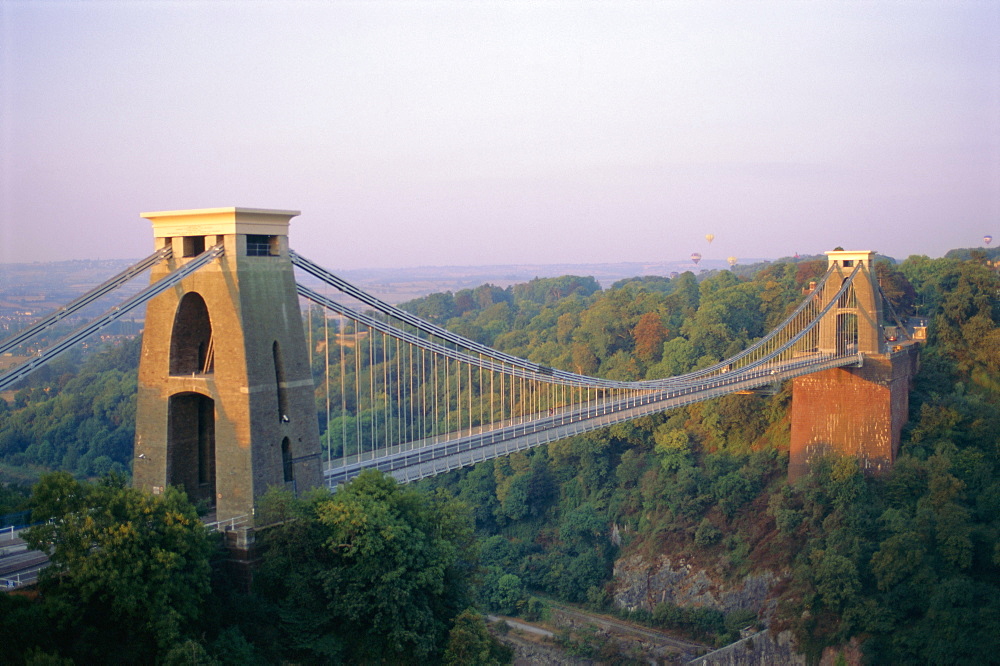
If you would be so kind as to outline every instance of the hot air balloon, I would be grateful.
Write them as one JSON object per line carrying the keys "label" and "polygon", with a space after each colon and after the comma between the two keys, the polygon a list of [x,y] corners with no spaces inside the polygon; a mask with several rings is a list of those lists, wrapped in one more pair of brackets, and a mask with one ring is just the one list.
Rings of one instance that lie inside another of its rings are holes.
{"label": "hot air balloon", "polygon": [[715,235],[710,233],[705,235],[705,237],[709,244],[711,244],[715,237]]}
{"label": "hot air balloon", "polygon": [[731,256],[726,259],[728,263],[731,268],[735,266],[736,265],[738,261],[737,257],[733,256]]}
{"label": "hot air balloon", "polygon": [[983,239],[985,245],[987,245],[987,246],[992,242],[993,238],[991,235],[985,235]]}
{"label": "hot air balloon", "polygon": [[674,279],[678,277],[679,275],[679,273],[675,271],[673,272],[671,272],[669,276],[671,278],[669,279]]}
{"label": "hot air balloon", "polygon": [[702,258],[702,254],[698,252],[693,252],[690,257],[693,262],[697,265],[699,263]]}

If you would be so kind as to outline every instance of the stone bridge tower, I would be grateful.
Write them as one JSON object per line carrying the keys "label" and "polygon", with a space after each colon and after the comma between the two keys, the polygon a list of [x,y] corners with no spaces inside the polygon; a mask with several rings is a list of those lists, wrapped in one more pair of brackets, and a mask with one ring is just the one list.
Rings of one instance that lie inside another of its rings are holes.
{"label": "stone bridge tower", "polygon": [[883,314],[883,304],[874,270],[875,251],[832,251],[827,253],[829,266],[838,266],[842,272],[840,280],[833,276],[826,283],[822,296],[822,303],[829,303],[857,267],[861,271],[853,283],[853,288],[841,297],[839,302],[819,324],[819,352],[882,354],[884,345],[882,332]]}
{"label": "stone bridge tower", "polygon": [[833,368],[793,379],[789,480],[794,481],[808,473],[811,461],[823,454],[833,452],[858,458],[862,469],[870,473],[888,471],[898,452],[902,428],[908,418],[908,396],[912,377],[918,367],[918,344],[912,341],[890,343],[884,335],[882,299],[874,269],[875,252],[827,251],[829,266],[839,266],[844,279],[829,279],[822,295],[824,304],[836,295],[845,279],[860,265],[860,272],[853,286],[827,314],[819,324],[818,351],[841,354],[859,353],[860,367]]}
{"label": "stone bridge tower", "polygon": [[225,253],[148,303],[138,380],[134,474],[135,486],[159,493],[167,484],[183,487],[192,500],[214,507],[218,521],[253,514],[256,500],[272,486],[286,487],[298,492],[320,484],[322,476],[313,384],[288,248],[288,222],[298,211],[220,208],[146,213],[141,215],[152,222],[156,247],[172,246],[173,257],[152,268],[154,281],[216,245],[223,246]]}

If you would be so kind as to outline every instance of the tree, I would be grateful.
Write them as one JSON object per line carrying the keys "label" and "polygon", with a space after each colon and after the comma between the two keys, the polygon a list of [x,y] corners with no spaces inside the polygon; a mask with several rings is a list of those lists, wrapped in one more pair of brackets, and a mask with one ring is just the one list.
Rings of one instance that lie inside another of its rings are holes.
{"label": "tree", "polygon": [[41,576],[40,587],[46,602],[63,615],[71,654],[84,660],[149,661],[182,641],[200,615],[203,600],[209,591],[211,537],[181,490],[169,487],[158,497],[126,486],[122,477],[108,477],[96,485],[79,482],[63,472],[43,476],[33,491],[34,521],[45,521],[24,533],[30,547],[47,552],[52,564]]}
{"label": "tree", "polygon": [[663,469],[669,472],[673,472],[690,463],[692,455],[690,437],[686,431],[679,429],[672,429],[665,424],[656,428],[653,434],[655,443],[654,450],[660,457],[660,461]]}
{"label": "tree", "polygon": [[651,375],[658,377],[668,377],[675,376],[691,371],[697,360],[697,351],[690,341],[682,337],[675,337],[664,344],[661,362],[651,371]]}
{"label": "tree", "polygon": [[581,343],[577,343],[572,346],[572,370],[578,374],[587,375],[592,375],[596,373],[600,361],[588,345]]}
{"label": "tree", "polygon": [[663,351],[663,344],[667,337],[667,331],[660,316],[654,312],[648,312],[640,317],[638,322],[632,332],[634,340],[634,347],[636,356],[645,363],[653,363],[658,361]]}
{"label": "tree", "polygon": [[276,608],[276,619],[287,642],[283,653],[287,658],[308,661],[367,663],[417,663],[441,656],[454,617],[469,604],[475,561],[472,538],[472,520],[466,505],[440,493],[428,494],[369,470],[332,495],[321,493],[299,505],[299,517],[274,528],[263,537],[264,557],[254,584],[259,594]]}
{"label": "tree", "polygon": [[455,623],[449,634],[449,638],[442,662],[446,666],[496,666],[511,663],[513,655],[511,650],[503,645],[488,632],[482,617],[472,607],[464,611],[456,618]]}
{"label": "tree", "polygon": [[673,281],[674,287],[672,294],[678,296],[678,301],[682,309],[690,311],[692,313],[698,308],[700,295],[697,280],[692,272],[686,271]]}
{"label": "tree", "polygon": [[491,597],[488,601],[491,608],[497,612],[507,615],[513,615],[517,613],[524,597],[524,589],[521,579],[516,575],[507,573],[499,575],[494,582]]}
{"label": "tree", "polygon": [[555,278],[536,278],[527,283],[518,284],[513,286],[512,291],[515,300],[528,300],[538,304],[550,304],[574,294],[588,296],[600,291],[600,285],[592,276],[585,277],[566,275]]}
{"label": "tree", "polygon": [[699,525],[694,536],[695,543],[699,546],[704,547],[708,547],[718,542],[722,538],[722,533],[708,518],[704,518]]}
{"label": "tree", "polygon": [[875,271],[880,286],[893,311],[900,317],[905,317],[912,314],[916,298],[916,292],[906,277],[887,260],[879,259],[875,264]]}

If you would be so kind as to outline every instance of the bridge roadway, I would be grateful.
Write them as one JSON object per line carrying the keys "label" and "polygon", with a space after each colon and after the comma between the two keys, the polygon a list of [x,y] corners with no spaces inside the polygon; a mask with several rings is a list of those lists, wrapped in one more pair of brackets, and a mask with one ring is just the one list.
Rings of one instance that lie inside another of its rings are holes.
{"label": "bridge roadway", "polygon": [[327,485],[332,488],[356,476],[365,469],[377,469],[405,483],[440,474],[473,464],[644,416],[741,391],[747,391],[782,382],[795,377],[831,368],[863,364],[863,355],[855,353],[836,355],[813,352],[782,363],[771,363],[758,368],[725,373],[686,385],[682,383],[634,395],[575,405],[549,414],[538,414],[529,420],[477,432],[468,435],[422,445],[425,440],[401,445],[363,456],[347,458],[339,465],[336,460],[323,471]]}
{"label": "bridge roadway", "polygon": [[29,550],[27,545],[19,536],[19,531],[12,528],[4,528],[0,533],[0,591],[13,589],[36,582],[41,569],[45,568],[49,563],[48,557],[42,552]]}

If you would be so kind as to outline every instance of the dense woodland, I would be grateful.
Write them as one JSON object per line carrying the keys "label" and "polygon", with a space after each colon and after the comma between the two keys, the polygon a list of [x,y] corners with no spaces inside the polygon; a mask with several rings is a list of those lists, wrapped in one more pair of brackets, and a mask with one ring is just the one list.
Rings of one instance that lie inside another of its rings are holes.
{"label": "dense woodland", "polygon": [[[611,612],[611,570],[616,558],[633,553],[679,555],[736,580],[750,572],[769,570],[779,578],[777,611],[769,618],[664,604],[631,617],[722,645],[751,622],[791,629],[809,657],[855,637],[872,663],[990,663],[1000,651],[1000,290],[995,252],[956,251],[941,259],[917,258],[877,264],[881,283],[896,312],[927,317],[930,327],[898,463],[885,478],[865,478],[853,460],[830,457],[795,487],[786,482],[790,385],[774,396],[735,395],[668,412],[504,458],[405,488],[370,474],[331,496],[320,492],[298,501],[275,493],[266,504],[280,525],[263,538],[268,547],[252,596],[233,594],[215,542],[202,531],[180,492],[150,499],[126,487],[134,410],[136,344],[114,348],[34,377],[8,402],[0,401],[0,458],[7,480],[33,480],[50,468],[70,473],[43,477],[31,501],[37,519],[60,517],[56,527],[35,528],[36,544],[54,544],[53,566],[35,601],[0,596],[0,635],[30,661],[60,655],[85,663],[101,660],[127,640],[138,647],[130,660],[168,663],[401,662],[502,663],[505,657],[471,608],[541,618],[545,595]],[[504,289],[492,286],[433,295],[407,304],[408,310],[468,337],[551,367],[616,379],[657,378],[707,366],[747,346],[780,321],[801,298],[803,288],[825,270],[825,260],[775,262],[741,278],[731,272],[631,279],[602,290],[592,278],[539,279]],[[26,508],[25,485],[12,484],[0,493],[0,514]],[[362,412],[331,415],[331,435],[375,418]],[[136,599],[156,598],[157,617],[134,616]],[[177,576],[141,577],[144,566],[179,572]],[[323,397],[317,392],[321,427],[326,427]],[[73,519],[88,505],[91,521]]]}

